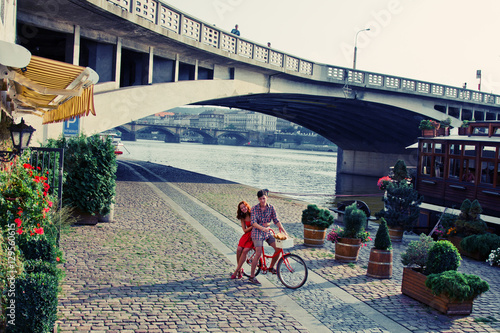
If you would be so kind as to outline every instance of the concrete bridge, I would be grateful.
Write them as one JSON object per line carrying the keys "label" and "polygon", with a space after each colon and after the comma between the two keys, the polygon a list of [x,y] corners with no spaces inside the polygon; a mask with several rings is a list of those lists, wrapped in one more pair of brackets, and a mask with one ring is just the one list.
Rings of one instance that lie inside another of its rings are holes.
{"label": "concrete bridge", "polygon": [[[414,164],[404,147],[414,143],[419,134],[418,123],[425,118],[440,120],[451,117],[453,126],[459,126],[463,119],[500,119],[500,96],[428,82],[316,63],[233,35],[178,10],[165,3],[154,0],[125,1],[121,0],[60,0],[56,1],[18,0],[18,42],[36,55],[91,67],[100,75],[100,83],[95,86],[95,104],[98,116],[81,118],[81,130],[87,133],[100,132],[141,118],[154,113],[189,104],[226,106],[256,111],[286,119],[310,129],[337,144],[341,150],[337,169],[342,173],[370,175],[384,175],[397,158],[403,158]],[[51,124],[44,127],[44,138],[61,135],[61,125]]]}
{"label": "concrete bridge", "polygon": [[250,141],[260,141],[260,132],[239,130],[223,129],[205,128],[186,126],[142,123],[140,122],[133,122],[121,125],[115,128],[122,133],[122,140],[127,141],[135,141],[138,133],[156,131],[165,135],[165,142],[180,143],[180,139],[183,133],[192,132],[199,134],[203,137],[203,144],[217,144],[219,138],[224,136],[236,138],[237,144],[242,145]]}

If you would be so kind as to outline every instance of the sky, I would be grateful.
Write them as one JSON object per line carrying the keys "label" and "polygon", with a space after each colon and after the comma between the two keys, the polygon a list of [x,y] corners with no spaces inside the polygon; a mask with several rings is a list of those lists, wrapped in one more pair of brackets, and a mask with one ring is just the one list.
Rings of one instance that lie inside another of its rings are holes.
{"label": "sky", "polygon": [[[266,46],[269,41],[274,49],[314,62],[352,68],[355,40],[357,35],[357,50],[356,69],[459,87],[467,83],[467,88],[477,90],[480,80],[476,78],[476,71],[481,70],[481,91],[500,94],[500,1],[492,0],[307,0],[162,0],[166,3],[200,20],[228,31],[238,23],[241,37]],[[358,32],[369,27],[370,31]]]}

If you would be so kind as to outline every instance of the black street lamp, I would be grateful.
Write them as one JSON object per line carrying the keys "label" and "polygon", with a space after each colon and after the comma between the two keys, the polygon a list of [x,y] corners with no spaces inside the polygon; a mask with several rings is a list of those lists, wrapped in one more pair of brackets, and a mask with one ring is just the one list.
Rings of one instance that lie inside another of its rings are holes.
{"label": "black street lamp", "polygon": [[12,160],[13,157],[21,153],[23,149],[26,149],[29,145],[32,135],[35,130],[32,126],[26,125],[22,117],[20,124],[12,124],[9,128],[11,135],[12,143],[14,148],[13,151],[0,151],[0,161],[5,162]]}

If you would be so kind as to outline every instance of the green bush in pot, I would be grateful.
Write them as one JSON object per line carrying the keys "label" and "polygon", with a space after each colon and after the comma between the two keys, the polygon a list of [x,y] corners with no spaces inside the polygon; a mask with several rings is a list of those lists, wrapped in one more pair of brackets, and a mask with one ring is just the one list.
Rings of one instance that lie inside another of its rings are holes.
{"label": "green bush in pot", "polygon": [[311,204],[307,206],[307,209],[303,210],[302,215],[302,220],[301,220],[303,224],[317,227],[325,229],[332,225],[334,221],[334,217],[328,209],[320,209],[317,205]]}
{"label": "green bush in pot", "polygon": [[385,218],[385,219],[389,228],[400,227],[408,231],[412,230],[416,221],[417,221],[420,213],[420,204],[423,199],[413,187],[405,182],[393,182],[387,184],[386,190],[387,194],[383,199],[384,203],[384,209],[375,214],[377,218]]}
{"label": "green bush in pot", "polygon": [[427,277],[425,283],[428,288],[432,290],[433,294],[438,295],[442,294],[447,295],[450,299],[460,301],[468,300],[476,298],[479,295],[489,290],[489,284],[476,275],[463,274],[454,270],[450,270],[437,274],[432,274]]}
{"label": "green bush in pot", "polygon": [[65,175],[64,179],[63,204],[76,208],[92,215],[104,215],[108,214],[115,195],[116,179],[116,172],[117,168],[115,150],[111,138],[107,137],[102,139],[97,135],[88,136],[82,135],[68,139],[62,138],[49,142],[49,146],[61,148],[65,148],[64,157],[64,171]]}
{"label": "green bush in pot", "polygon": [[460,247],[465,251],[469,253],[477,252],[484,261],[488,257],[492,250],[494,250],[500,247],[500,236],[495,234],[489,233],[484,234],[477,234],[468,236],[463,239],[460,243]]}
{"label": "green bush in pot", "polygon": [[424,274],[428,275],[441,273],[445,271],[452,270],[457,270],[460,265],[460,262],[462,259],[456,247],[450,242],[446,240],[439,240],[441,241],[434,242],[428,251],[427,260],[425,267]]}

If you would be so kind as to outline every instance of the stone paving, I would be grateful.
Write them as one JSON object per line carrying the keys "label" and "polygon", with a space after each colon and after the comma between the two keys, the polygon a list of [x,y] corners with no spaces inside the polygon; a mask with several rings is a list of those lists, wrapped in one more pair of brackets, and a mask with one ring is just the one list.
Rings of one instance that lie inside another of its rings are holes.
{"label": "stone paving", "polygon": [[[62,246],[66,254],[65,270],[67,274],[60,299],[58,324],[60,331],[99,332],[192,332],[201,331],[220,332],[224,331],[259,332],[313,332],[317,330],[301,325],[302,316],[296,312],[293,316],[282,306],[266,295],[266,288],[254,286],[241,280],[229,280],[228,276],[234,267],[220,251],[209,243],[206,238],[191,226],[142,180],[120,162],[114,223],[102,223],[95,226],[72,227],[70,232],[63,236]],[[394,275],[392,279],[375,279],[365,276],[369,248],[362,248],[358,264],[341,264],[333,260],[333,244],[326,244],[321,248],[303,247],[300,217],[306,203],[271,194],[270,201],[275,207],[288,232],[294,236],[296,244],[292,251],[305,259],[309,269],[333,286],[339,288],[355,297],[359,306],[347,303],[324,289],[325,282],[319,285],[310,278],[304,287],[294,291],[282,287],[273,275],[267,279],[299,305],[304,314],[311,315],[333,332],[389,332],[383,320],[399,324],[402,330],[417,332],[500,332],[500,269],[465,258],[459,271],[478,274],[490,284],[491,290],[475,301],[472,316],[446,316],[401,294],[400,289],[402,271],[399,256],[406,243],[394,244]],[[238,201],[245,200],[253,205],[257,203],[254,188],[219,179],[151,163],[134,161],[135,167],[145,177],[228,247],[234,249],[241,234],[191,199],[197,199],[237,224],[234,217]],[[376,232],[376,224],[371,224],[371,231]]]}

